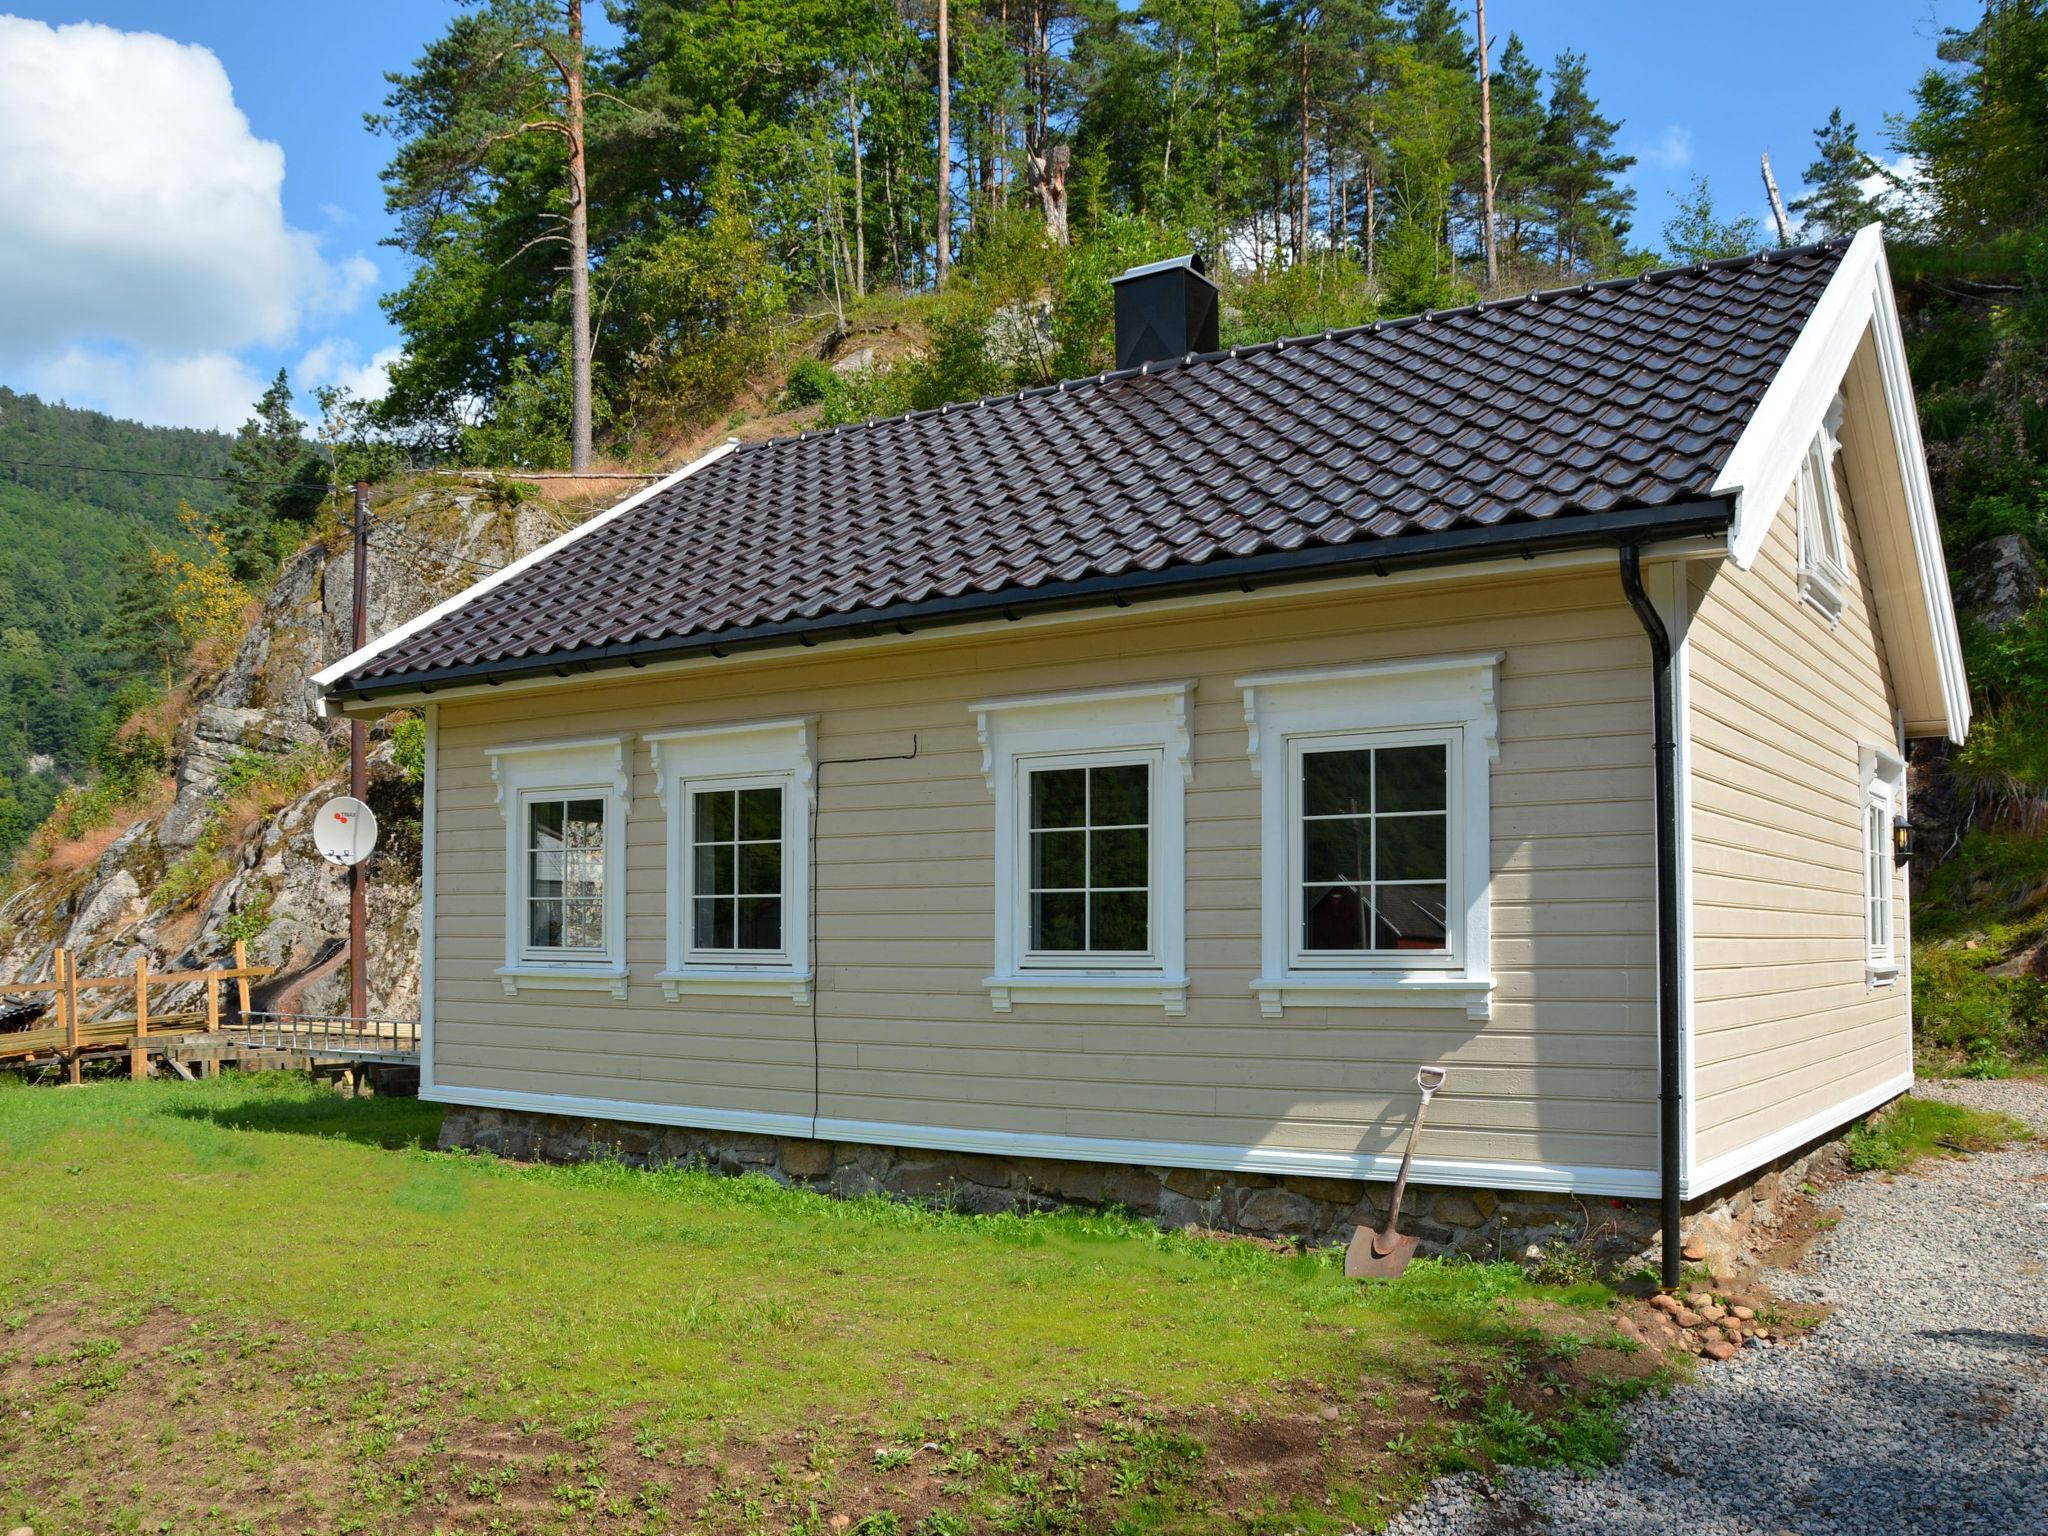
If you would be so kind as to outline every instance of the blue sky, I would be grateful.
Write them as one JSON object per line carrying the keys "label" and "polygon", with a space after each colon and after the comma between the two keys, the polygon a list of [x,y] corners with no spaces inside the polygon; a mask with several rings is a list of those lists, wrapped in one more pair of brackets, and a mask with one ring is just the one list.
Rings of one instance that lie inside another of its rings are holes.
{"label": "blue sky", "polygon": [[[278,365],[291,368],[295,385],[340,381],[371,389],[397,342],[375,300],[403,279],[403,258],[379,243],[388,231],[377,174],[389,147],[363,130],[362,115],[380,104],[386,71],[406,65],[453,11],[444,0],[157,0],[0,0],[0,382],[151,421],[231,427]],[[1638,163],[1638,240],[1654,244],[1676,192],[1704,173],[1727,210],[1763,213],[1757,154],[1768,148],[1789,198],[1811,153],[1811,130],[1839,103],[1878,152],[1886,114],[1903,110],[1940,27],[1969,21],[1975,0],[1723,0],[1711,6],[1616,0],[1491,0],[1489,24],[1497,39],[1517,30],[1541,63],[1566,46],[1589,54],[1592,86]],[[97,23],[92,33],[48,30]]]}

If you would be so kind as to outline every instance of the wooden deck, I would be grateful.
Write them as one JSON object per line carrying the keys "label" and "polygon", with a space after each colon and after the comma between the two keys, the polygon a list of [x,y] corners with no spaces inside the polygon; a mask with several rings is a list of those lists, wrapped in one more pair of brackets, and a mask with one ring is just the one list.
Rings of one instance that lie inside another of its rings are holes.
{"label": "wooden deck", "polygon": [[[26,1029],[0,1032],[0,1067],[60,1067],[71,1082],[79,1082],[84,1061],[127,1058],[131,1077],[146,1077],[157,1062],[185,1076],[193,1065],[212,1076],[223,1061],[317,1070],[323,1067],[418,1066],[421,1055],[418,1020],[321,1018],[257,1013],[252,1008],[250,981],[271,976],[275,968],[249,965],[244,944],[236,943],[232,967],[157,973],[142,956],[132,974],[98,977],[79,977],[75,953],[57,949],[48,980],[0,984],[0,998],[48,998],[42,1021]],[[223,987],[235,987],[233,1011],[223,1010]],[[165,993],[165,1006],[152,1006]]]}

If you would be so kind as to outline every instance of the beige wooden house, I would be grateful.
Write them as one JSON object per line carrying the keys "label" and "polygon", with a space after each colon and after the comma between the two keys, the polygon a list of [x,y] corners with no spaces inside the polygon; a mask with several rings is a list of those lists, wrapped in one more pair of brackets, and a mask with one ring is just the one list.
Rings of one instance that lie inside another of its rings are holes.
{"label": "beige wooden house", "polygon": [[938,412],[717,451],[318,675],[325,709],[361,716],[414,707],[427,717],[424,1097],[470,1110],[1007,1159],[1021,1168],[1191,1169],[1264,1181],[1384,1181],[1397,1163],[1419,1063],[1447,1066],[1416,1176],[1442,1187],[1693,1202],[1881,1105],[1912,1082],[1903,758],[1913,737],[1963,737],[1969,700],[1881,239],[1874,227],[1853,240],[1225,352],[1215,346],[1215,294],[1194,263],[1170,263],[1120,279],[1118,372]]}

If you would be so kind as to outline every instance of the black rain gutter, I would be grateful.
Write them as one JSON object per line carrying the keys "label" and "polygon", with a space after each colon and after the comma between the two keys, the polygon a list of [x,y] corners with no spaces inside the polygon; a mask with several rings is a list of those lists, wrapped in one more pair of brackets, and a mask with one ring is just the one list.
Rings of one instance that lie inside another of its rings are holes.
{"label": "black rain gutter", "polygon": [[1625,593],[1648,638],[1652,653],[1652,684],[1656,882],[1657,986],[1661,1209],[1661,1281],[1665,1289],[1675,1289],[1682,1280],[1681,1126],[1679,905],[1674,711],[1671,636],[1642,584],[1639,544],[1629,541],[1620,549],[1620,576]]}
{"label": "black rain gutter", "polygon": [[1212,592],[1461,563],[1517,554],[1529,560],[1543,554],[1724,534],[1733,519],[1732,498],[1714,497],[1622,510],[1309,548],[1088,578],[1033,588],[974,593],[815,618],[802,618],[729,630],[595,646],[531,657],[429,668],[329,689],[329,699],[365,703],[382,696],[553,675],[562,676],[706,655],[723,657],[737,651],[867,637],[983,620],[1109,606]]}

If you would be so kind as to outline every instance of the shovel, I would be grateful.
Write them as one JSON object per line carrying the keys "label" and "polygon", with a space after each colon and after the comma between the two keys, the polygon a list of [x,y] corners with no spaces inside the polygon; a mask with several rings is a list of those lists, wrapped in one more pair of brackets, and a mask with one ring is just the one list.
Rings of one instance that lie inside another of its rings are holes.
{"label": "shovel", "polygon": [[1421,1100],[1395,1183],[1384,1231],[1374,1232],[1362,1225],[1356,1230],[1348,1248],[1344,1268],[1347,1278],[1394,1278],[1403,1272],[1413,1257],[1419,1240],[1415,1236],[1399,1234],[1397,1225],[1417,1139],[1429,1102],[1448,1077],[1444,1068],[1424,1066],[1418,1070],[1417,1079]]}

